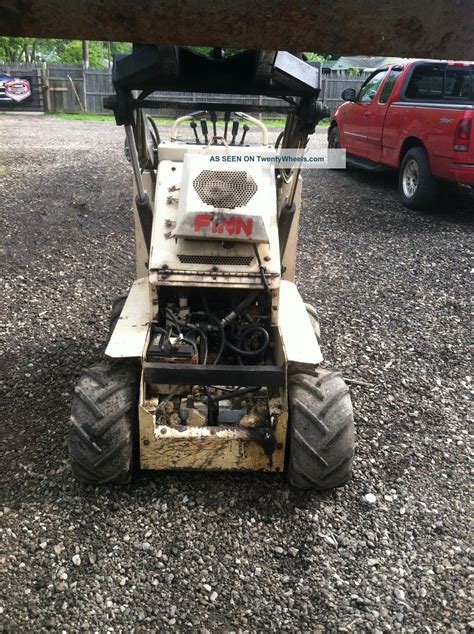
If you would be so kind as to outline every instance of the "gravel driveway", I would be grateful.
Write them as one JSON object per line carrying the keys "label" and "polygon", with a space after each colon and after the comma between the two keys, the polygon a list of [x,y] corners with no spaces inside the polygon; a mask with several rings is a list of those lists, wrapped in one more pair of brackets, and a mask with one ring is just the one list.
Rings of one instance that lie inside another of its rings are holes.
{"label": "gravel driveway", "polygon": [[[0,615],[3,631],[294,631],[470,631],[474,625],[469,619],[468,579],[471,550],[468,532],[469,477],[467,421],[470,376],[468,282],[473,194],[446,188],[436,210],[427,214],[408,211],[399,203],[395,176],[318,170],[306,172],[298,283],[306,299],[316,305],[321,314],[325,365],[339,367],[351,382],[358,438],[354,478],[347,487],[326,494],[303,494],[289,490],[280,477],[253,474],[143,473],[127,488],[87,488],[73,481],[67,464],[66,435],[73,386],[83,368],[102,357],[112,299],[126,291],[133,278],[134,261],[129,200],[129,167],[123,157],[123,132],[108,123],[65,122],[46,117],[0,116],[0,185],[2,253],[3,382],[2,417],[2,597]],[[326,131],[318,131],[314,142],[324,144]]]}

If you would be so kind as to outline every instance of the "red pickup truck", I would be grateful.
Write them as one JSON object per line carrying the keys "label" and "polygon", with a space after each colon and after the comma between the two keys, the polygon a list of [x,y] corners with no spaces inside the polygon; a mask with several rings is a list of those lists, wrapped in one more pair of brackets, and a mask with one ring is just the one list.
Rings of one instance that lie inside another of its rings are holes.
{"label": "red pickup truck", "polygon": [[328,134],[329,148],[346,148],[348,163],[373,170],[389,168],[399,169],[399,189],[402,202],[411,209],[425,209],[430,207],[436,199],[438,179],[474,186],[474,62],[455,62],[416,60],[381,68],[370,75],[358,92],[351,88],[344,90],[341,97],[346,101],[338,107],[332,117]]}

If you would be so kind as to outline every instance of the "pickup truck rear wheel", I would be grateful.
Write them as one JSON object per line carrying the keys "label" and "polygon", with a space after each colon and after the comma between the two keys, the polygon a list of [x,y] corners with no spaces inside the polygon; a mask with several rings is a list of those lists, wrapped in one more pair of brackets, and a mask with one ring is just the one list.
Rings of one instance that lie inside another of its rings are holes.
{"label": "pickup truck rear wheel", "polygon": [[430,208],[435,202],[437,191],[437,183],[431,172],[428,156],[426,150],[421,147],[413,147],[407,151],[402,162],[399,175],[399,191],[401,199],[404,205],[410,209],[417,210],[422,210]]}

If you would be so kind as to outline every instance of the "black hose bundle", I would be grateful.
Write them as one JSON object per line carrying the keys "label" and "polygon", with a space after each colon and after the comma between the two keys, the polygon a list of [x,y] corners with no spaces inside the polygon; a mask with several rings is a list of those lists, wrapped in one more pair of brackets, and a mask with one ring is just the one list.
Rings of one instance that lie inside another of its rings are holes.
{"label": "black hose bundle", "polygon": [[[243,331],[238,340],[238,346],[235,346],[226,339],[225,342],[226,346],[235,353],[240,356],[249,357],[257,356],[264,353],[269,344],[270,337],[268,331],[261,326],[251,325]],[[252,350],[246,350],[242,348],[244,341],[248,338],[249,334],[258,332],[263,339],[263,342],[258,349]]]}
{"label": "black hose bundle", "polygon": [[[206,310],[192,313],[187,316],[187,323],[179,322],[171,311],[165,311],[172,324],[172,328],[176,328],[179,337],[184,341],[192,346],[200,364],[207,365],[209,353],[209,345],[207,329],[202,322],[210,322],[219,336],[219,345],[212,365],[218,365],[226,348],[236,355],[239,364],[243,365],[242,357],[249,358],[261,355],[266,351],[270,341],[270,336],[267,330],[262,326],[252,324],[243,329],[238,338],[237,346],[228,340],[224,327],[230,323],[244,312],[257,297],[258,292],[252,293],[244,300],[225,318],[220,320],[210,312],[207,302],[203,302]],[[262,388],[258,387],[244,388],[223,396],[212,396],[208,386],[203,386],[209,408],[209,421],[217,425],[218,413],[218,401],[255,392]],[[254,349],[245,349],[245,344],[251,336],[259,336],[260,342],[259,348]],[[195,333],[199,334],[201,342],[201,350],[198,351],[198,346],[191,336]],[[159,330],[166,333],[161,327]]]}
{"label": "black hose bundle", "polygon": [[[227,348],[239,356],[248,357],[254,357],[264,353],[269,344],[270,338],[268,331],[263,326],[251,325],[244,329],[239,338],[237,345],[232,344],[227,338],[224,328],[220,320],[209,312],[192,313],[189,317],[203,317],[210,321],[215,325],[220,336],[220,340],[219,347],[212,365],[217,365],[221,358],[225,348]],[[252,350],[247,350],[242,347],[245,341],[250,335],[258,332],[262,338],[263,342],[258,349]],[[206,338],[206,348],[208,350],[207,337],[203,332],[201,328],[193,327],[193,330],[197,330]],[[205,364],[205,361],[200,362]],[[207,362],[207,354],[206,359]]]}

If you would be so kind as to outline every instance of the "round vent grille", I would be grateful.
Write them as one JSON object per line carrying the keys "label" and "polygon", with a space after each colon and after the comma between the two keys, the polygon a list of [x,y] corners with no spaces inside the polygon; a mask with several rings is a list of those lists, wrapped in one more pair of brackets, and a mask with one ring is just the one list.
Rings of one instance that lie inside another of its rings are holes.
{"label": "round vent grille", "polygon": [[245,206],[255,194],[258,188],[252,177],[246,171],[225,171],[203,170],[194,180],[193,185],[196,191],[203,202],[214,207],[230,209]]}

